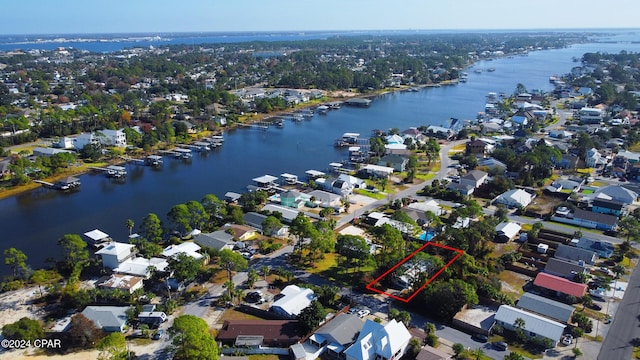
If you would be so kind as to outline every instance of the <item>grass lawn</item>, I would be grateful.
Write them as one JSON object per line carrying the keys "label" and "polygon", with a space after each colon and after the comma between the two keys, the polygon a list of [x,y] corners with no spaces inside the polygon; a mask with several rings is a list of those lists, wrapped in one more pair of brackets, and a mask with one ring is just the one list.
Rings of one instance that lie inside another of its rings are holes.
{"label": "grass lawn", "polygon": [[531,231],[532,229],[532,224],[522,224],[521,226],[521,230],[525,232]]}
{"label": "grass lawn", "polygon": [[451,152],[458,152],[465,151],[466,149],[466,144],[464,143],[460,144],[456,144],[450,151]]}
{"label": "grass lawn", "polygon": [[580,169],[576,169],[576,172],[580,174],[592,174],[593,170],[593,168],[582,168]]}
{"label": "grass lawn", "polygon": [[314,265],[312,267],[306,268],[306,271],[317,274],[324,272],[333,267],[337,266],[336,258],[337,254],[333,253],[325,254],[324,259],[314,262]]}
{"label": "grass lawn", "polygon": [[[634,359],[640,359],[640,347],[634,347],[632,355]],[[635,144],[638,145],[640,144]],[[638,150],[633,150],[636,151]]]}
{"label": "grass lawn", "polygon": [[416,178],[421,180],[428,181],[436,177],[437,174],[435,173],[420,173],[415,175]]}
{"label": "grass lawn", "polygon": [[[607,186],[609,184],[599,181],[595,181],[589,185],[597,187]],[[584,190],[583,191],[584,193]]]}
{"label": "grass lawn", "polygon": [[479,354],[479,356],[475,354],[475,350],[469,351],[470,350],[466,350],[462,351],[459,357],[459,358],[464,359],[468,359],[487,360],[492,360],[492,358],[483,353]]}
{"label": "grass lawn", "polygon": [[[273,354],[255,354],[253,355],[249,355],[248,358],[250,360],[277,360],[281,359],[281,357],[277,355]],[[289,357],[282,356],[282,359],[289,358]]]}
{"label": "grass lawn", "polygon": [[259,317],[241,312],[234,309],[226,309],[222,315],[219,320],[219,323],[223,323],[226,320],[262,320]]}
{"label": "grass lawn", "polygon": [[585,195],[592,194],[594,191],[590,189],[584,189],[580,192]]}
{"label": "grass lawn", "polygon": [[382,193],[375,193],[365,190],[361,189],[357,189],[355,192],[355,193],[372,198],[378,200],[384,199],[387,195],[388,194]]}

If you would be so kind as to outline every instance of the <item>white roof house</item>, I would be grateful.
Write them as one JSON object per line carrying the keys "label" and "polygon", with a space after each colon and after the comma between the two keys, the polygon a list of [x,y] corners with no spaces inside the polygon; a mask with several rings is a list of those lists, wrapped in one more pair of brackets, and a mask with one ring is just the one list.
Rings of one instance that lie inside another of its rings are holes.
{"label": "white roof house", "polygon": [[367,164],[360,168],[362,170],[369,174],[383,177],[387,177],[394,173],[394,169],[391,167],[371,164]]}
{"label": "white roof house", "polygon": [[301,313],[303,309],[310,305],[312,301],[317,297],[314,294],[313,290],[306,288],[301,288],[295,285],[289,285],[283,289],[281,293],[282,297],[276,301],[271,306],[269,310],[290,318],[294,318]]}
{"label": "white roof house", "polygon": [[130,275],[112,274],[109,278],[99,283],[98,286],[105,289],[118,289],[126,291],[131,294],[137,290],[143,288],[144,282],[144,278],[142,277]]}
{"label": "white roof house", "polygon": [[407,206],[408,208],[413,210],[425,212],[430,211],[439,216],[440,215],[442,214],[442,208],[438,202],[432,199],[424,202],[418,202],[412,203]]}
{"label": "white roof house", "polygon": [[115,242],[110,242],[101,249],[94,253],[101,256],[104,267],[112,269],[116,268],[123,262],[129,258],[134,255],[133,249],[135,248],[135,245],[125,243]]}
{"label": "white roof house", "polygon": [[525,325],[523,329],[526,335],[532,337],[547,338],[553,341],[555,346],[560,339],[565,329],[564,324],[548,319],[543,316],[532,313],[525,310],[506,305],[501,305],[498,310],[495,316],[495,321],[503,327],[511,330],[515,329],[515,323],[518,318],[524,320]]}
{"label": "white roof house", "polygon": [[507,240],[508,241],[513,239],[517,236],[521,229],[522,229],[520,225],[514,222],[502,222],[496,226],[496,236]]}
{"label": "white roof house", "polygon": [[105,233],[98,229],[94,229],[94,230],[86,232],[84,234],[93,244],[111,240],[109,235]]}
{"label": "white roof house", "polygon": [[131,275],[140,276],[148,279],[151,275],[151,269],[155,267],[156,271],[164,272],[169,265],[165,259],[159,258],[152,258],[148,259],[140,257],[135,257],[126,260],[113,270],[116,273],[126,274]]}
{"label": "white roof house", "polygon": [[177,245],[170,245],[163,250],[162,255],[167,258],[176,256],[179,254],[183,253],[198,260],[203,258],[202,254],[198,252],[201,248],[199,245],[192,241],[188,241]]}
{"label": "white roof house", "polygon": [[347,360],[362,360],[385,359],[399,359],[405,354],[411,335],[402,322],[397,322],[396,320],[392,320],[385,325],[379,324],[371,320],[367,320],[359,334],[358,338],[344,353]]}
{"label": "white roof house", "polygon": [[531,203],[533,199],[533,195],[521,189],[514,189],[506,192],[500,195],[496,198],[496,202],[503,204],[509,207],[526,207]]}

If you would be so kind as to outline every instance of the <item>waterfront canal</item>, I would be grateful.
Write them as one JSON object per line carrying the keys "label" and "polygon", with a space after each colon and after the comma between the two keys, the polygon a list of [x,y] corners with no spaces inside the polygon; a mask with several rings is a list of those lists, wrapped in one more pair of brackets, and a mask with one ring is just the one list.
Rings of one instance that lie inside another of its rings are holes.
{"label": "waterfront canal", "polygon": [[[82,186],[79,192],[68,194],[42,189],[0,201],[0,240],[3,248],[16,247],[29,255],[28,263],[34,268],[42,267],[49,256],[59,258],[60,252],[55,242],[63,235],[69,233],[81,234],[95,228],[101,229],[119,241],[126,241],[128,231],[124,221],[131,218],[137,225],[147,213],[153,212],[163,218],[173,205],[191,200],[200,200],[209,192],[221,197],[228,191],[242,192],[253,178],[266,174],[277,176],[285,172],[296,174],[302,178],[307,169],[326,170],[328,163],[345,159],[347,153],[333,147],[333,141],[345,132],[357,132],[368,138],[372,129],[404,128],[423,125],[448,125],[448,118],[472,119],[483,109],[487,92],[504,92],[510,95],[520,82],[530,89],[551,90],[548,80],[550,75],[567,73],[575,65],[571,58],[580,58],[583,53],[599,51],[614,53],[624,50],[639,52],[640,44],[615,44],[583,44],[564,49],[534,52],[526,56],[517,56],[479,63],[469,70],[469,81],[463,84],[425,89],[418,92],[392,93],[375,98],[369,108],[354,108],[346,107],[296,123],[286,120],[284,128],[271,127],[267,130],[243,129],[226,132],[224,145],[206,154],[195,153],[190,164],[166,157],[160,170],[130,164],[126,165],[129,174],[125,182],[115,182],[98,173],[81,175]],[[475,73],[474,68],[486,69],[490,67],[495,68],[493,72]],[[9,274],[9,268],[0,267],[0,274]]]}

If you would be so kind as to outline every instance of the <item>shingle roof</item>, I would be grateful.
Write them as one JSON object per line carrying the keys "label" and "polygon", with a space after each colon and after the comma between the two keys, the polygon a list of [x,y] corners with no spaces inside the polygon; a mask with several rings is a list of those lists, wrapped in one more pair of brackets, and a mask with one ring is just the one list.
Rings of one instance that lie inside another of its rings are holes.
{"label": "shingle roof", "polygon": [[525,323],[524,330],[528,332],[532,332],[536,334],[553,340],[557,342],[562,335],[566,326],[565,325],[536,314],[520,309],[506,305],[501,305],[496,313],[495,317],[496,321],[500,321],[506,324],[514,325],[515,321],[519,318],[523,319]]}
{"label": "shingle roof", "polygon": [[112,329],[117,327],[120,328],[127,322],[127,315],[126,313],[129,308],[128,306],[87,306],[81,313],[88,319],[94,322],[97,327],[103,329]]}
{"label": "shingle roof", "polygon": [[225,246],[234,244],[233,235],[229,234],[224,231],[219,230],[212,233],[202,233],[195,237],[194,242],[201,246],[219,250],[223,249]]}
{"label": "shingle roof", "polygon": [[568,323],[575,309],[573,306],[565,304],[537,295],[530,293],[525,293],[518,301],[516,306],[564,323]]}
{"label": "shingle roof", "polygon": [[615,210],[621,210],[624,206],[624,204],[618,201],[598,198],[595,198],[593,202],[593,206],[594,206]]}
{"label": "shingle roof", "polygon": [[557,248],[554,257],[572,261],[583,261],[587,264],[594,264],[594,261],[597,260],[597,254],[593,251],[588,250],[579,248],[572,246],[561,244]]}
{"label": "shingle roof", "polygon": [[287,342],[294,343],[298,342],[300,338],[299,333],[299,324],[297,320],[264,320],[228,320],[224,321],[222,329],[218,332],[217,339],[225,343],[234,343],[237,337],[243,335],[252,335],[263,336],[266,342]]}
{"label": "shingle roof", "polygon": [[336,343],[344,346],[353,342],[357,337],[364,325],[364,323],[358,316],[351,314],[341,314],[323,326],[314,333],[317,335],[321,335],[331,343]]}
{"label": "shingle roof", "polygon": [[572,279],[576,273],[584,273],[588,270],[584,267],[561,259],[553,258],[549,258],[544,269],[544,272],[563,277],[570,279]]}
{"label": "shingle roof", "polygon": [[556,276],[545,273],[538,273],[534,281],[534,285],[559,292],[565,294],[573,296],[579,298],[585,294],[587,290],[587,285],[573,282],[569,280]]}
{"label": "shingle roof", "polygon": [[462,177],[462,179],[467,179],[475,181],[477,181],[488,175],[486,172],[479,170],[473,170],[471,171]]}
{"label": "shingle roof", "polygon": [[616,224],[619,219],[615,216],[587,211],[579,209],[575,209],[573,215],[574,219],[581,219],[594,222],[600,224],[608,225],[612,226]]}

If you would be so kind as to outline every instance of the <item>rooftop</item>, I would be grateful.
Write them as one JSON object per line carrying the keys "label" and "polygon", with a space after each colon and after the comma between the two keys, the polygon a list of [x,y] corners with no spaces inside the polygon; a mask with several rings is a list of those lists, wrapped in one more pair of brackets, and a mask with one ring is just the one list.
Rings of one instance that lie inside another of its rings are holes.
{"label": "rooftop", "polygon": [[545,273],[540,272],[536,277],[534,281],[534,285],[542,287],[547,289],[552,290],[579,298],[585,294],[587,290],[587,285],[574,282],[560,277]]}

